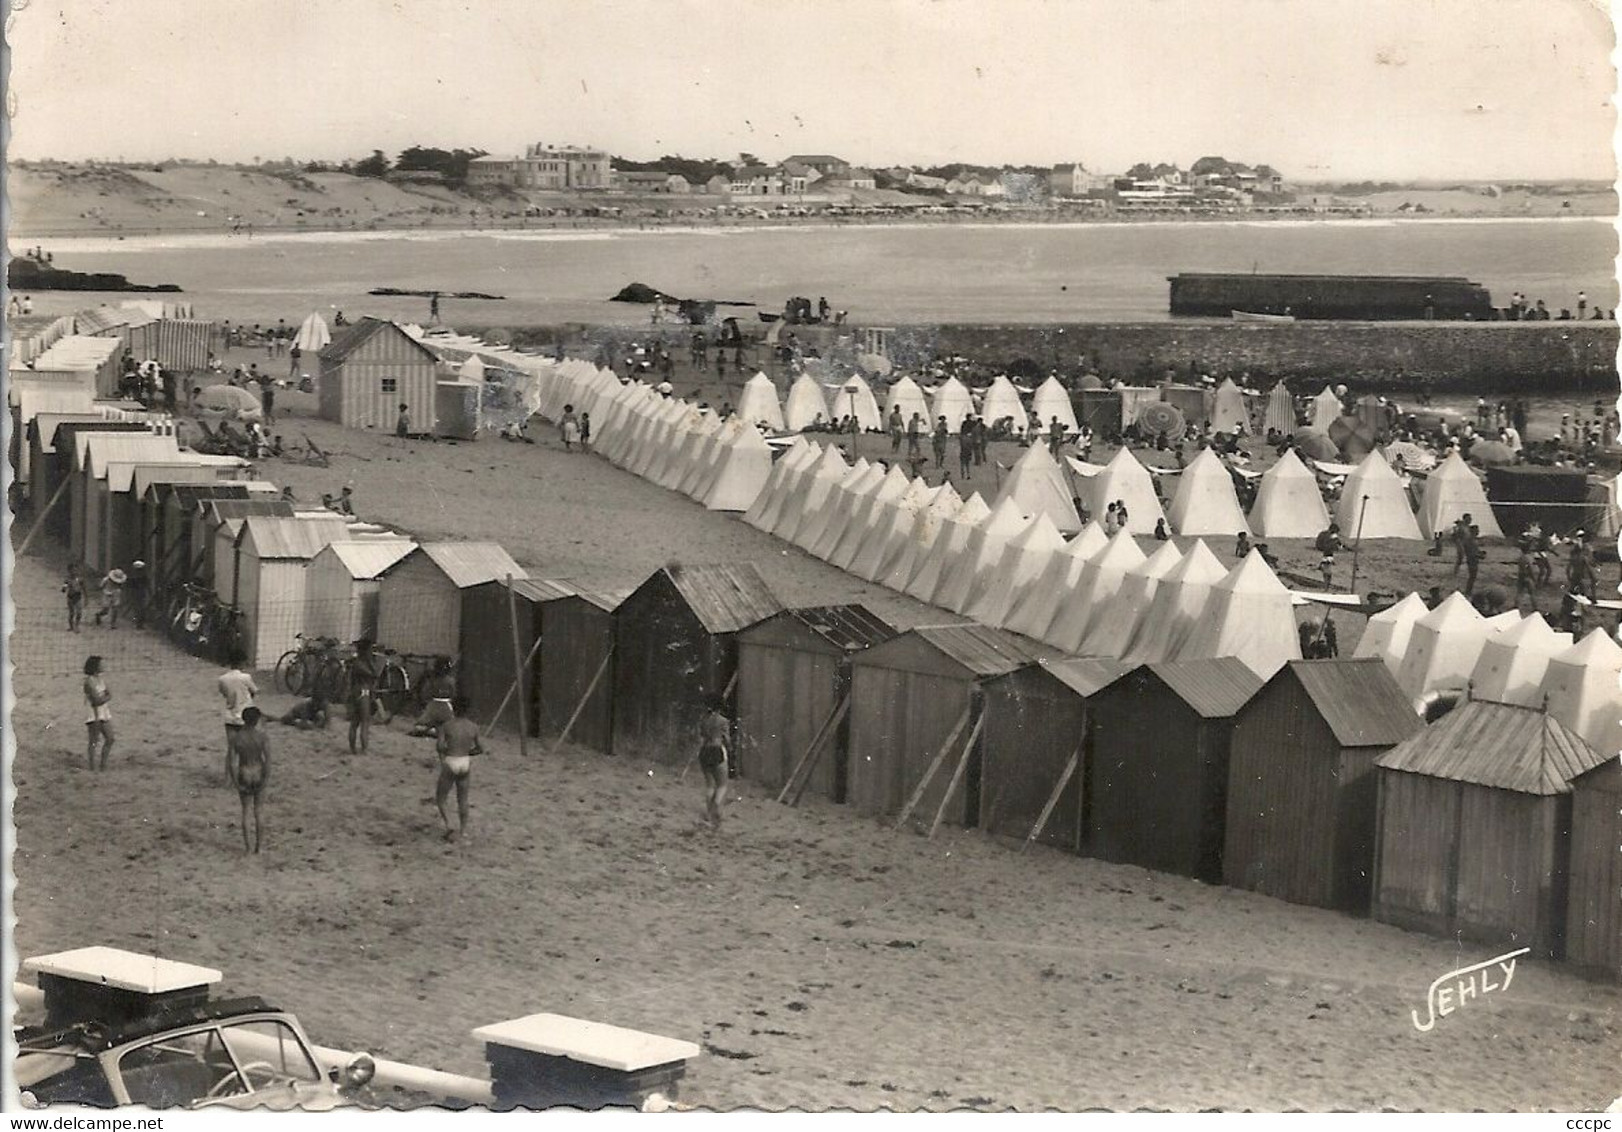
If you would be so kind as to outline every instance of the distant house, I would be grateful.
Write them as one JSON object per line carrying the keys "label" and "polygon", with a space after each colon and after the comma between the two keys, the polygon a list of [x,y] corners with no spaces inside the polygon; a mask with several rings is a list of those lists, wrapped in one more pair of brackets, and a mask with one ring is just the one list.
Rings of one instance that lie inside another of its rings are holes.
{"label": "distant house", "polygon": [[650,193],[689,193],[692,188],[683,176],[660,171],[642,171],[624,172],[616,171],[614,175],[617,187],[626,191]]}
{"label": "distant house", "polygon": [[730,178],[721,174],[716,174],[703,184],[702,190],[708,194],[725,196],[730,194],[732,182]]}
{"label": "distant house", "polygon": [[507,158],[495,156],[484,156],[472,160],[468,165],[467,182],[470,186],[512,185],[517,183],[519,162],[514,158]]}
{"label": "distant house", "polygon": [[905,178],[905,184],[910,188],[927,191],[951,191],[947,179],[923,174],[914,171],[909,173]]}
{"label": "distant house", "polygon": [[795,195],[804,194],[810,186],[823,180],[823,175],[818,169],[789,159],[781,167],[785,193]]}
{"label": "distant house", "polygon": [[759,165],[737,167],[732,170],[728,189],[732,194],[756,196],[780,196],[785,194],[785,183],[783,173],[780,168]]}
{"label": "distant house", "polygon": [[967,174],[948,183],[946,191],[963,195],[982,197],[1002,197],[1006,195],[1006,188],[1000,179],[979,174]]}
{"label": "distant house", "polygon": [[395,323],[365,316],[343,330],[319,352],[318,393],[320,416],[351,428],[394,429],[401,404],[407,405],[412,433],[432,433],[436,426],[438,356]]}
{"label": "distant house", "polygon": [[821,154],[810,154],[808,155],[792,155],[784,160],[784,165],[802,165],[814,170],[822,177],[848,177],[851,169],[850,163],[836,156]]}
{"label": "distant house", "polygon": [[844,180],[852,189],[876,189],[876,179],[873,171],[859,167],[851,167],[844,176]]}
{"label": "distant house", "polygon": [[1080,163],[1053,166],[1048,175],[1049,191],[1053,197],[1081,197],[1093,192],[1106,191],[1111,187],[1112,179],[1105,175],[1090,172]]}
{"label": "distant house", "polygon": [[1268,165],[1260,165],[1254,168],[1216,156],[1208,156],[1196,161],[1191,171],[1191,181],[1196,188],[1221,189],[1242,193],[1260,192],[1279,193],[1283,191],[1283,178],[1277,171]]}

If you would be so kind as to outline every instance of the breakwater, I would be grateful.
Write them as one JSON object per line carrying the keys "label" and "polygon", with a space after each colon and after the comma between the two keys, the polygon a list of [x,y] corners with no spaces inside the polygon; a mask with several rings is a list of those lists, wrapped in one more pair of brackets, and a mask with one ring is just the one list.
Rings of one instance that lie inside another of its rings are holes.
{"label": "breakwater", "polygon": [[[1477,393],[1616,393],[1619,328],[1615,322],[1308,322],[1265,324],[1210,320],[1174,320],[1151,322],[986,325],[955,324],[899,326],[885,329],[888,355],[901,367],[911,369],[956,356],[995,370],[1028,375],[1056,371],[1068,377],[1089,371],[1135,383],[1154,381],[1173,369],[1180,380],[1197,375],[1349,382],[1361,390]],[[573,353],[600,347],[616,358],[631,343],[665,342],[672,351],[685,350],[692,328],[671,325],[634,327],[575,325],[517,328],[508,332],[515,344],[551,347],[560,341]],[[826,356],[856,353],[861,329],[853,327],[793,326],[798,344]],[[767,357],[757,348],[754,361],[764,368]]]}

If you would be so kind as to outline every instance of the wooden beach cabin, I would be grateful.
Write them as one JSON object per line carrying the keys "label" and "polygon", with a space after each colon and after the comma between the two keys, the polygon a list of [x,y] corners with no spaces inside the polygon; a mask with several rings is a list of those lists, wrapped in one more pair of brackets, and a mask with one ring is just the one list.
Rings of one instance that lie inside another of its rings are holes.
{"label": "wooden beach cabin", "polygon": [[983,682],[984,716],[979,824],[987,832],[1024,841],[1042,821],[1035,840],[1074,852],[1082,851],[1085,811],[1084,787],[1088,752],[1088,701],[1133,667],[1114,658],[1075,658],[1039,662]]}
{"label": "wooden beach cabin", "polygon": [[394,429],[401,403],[408,406],[413,433],[431,433],[436,429],[439,364],[437,355],[393,322],[365,316],[341,331],[319,352],[318,387],[320,417],[354,428]]}
{"label": "wooden beach cabin", "polygon": [[1367,913],[1373,867],[1376,800],[1375,759],[1420,730],[1424,724],[1380,657],[1289,661],[1235,717],[1231,746],[1223,874],[1224,883],[1296,903]]}
{"label": "wooden beach cabin", "polygon": [[146,500],[152,486],[159,482],[219,482],[253,474],[250,463],[235,457],[181,452],[179,458],[158,463],[113,463],[109,469],[106,535],[104,551],[107,567],[124,566],[138,558],[146,561],[150,578],[154,561],[149,556],[151,528]]}
{"label": "wooden beach cabin", "polygon": [[308,637],[329,637],[346,644],[365,636],[376,639],[381,575],[415,548],[416,544],[407,537],[353,539],[346,536],[321,548],[310,561],[306,576],[306,612],[303,632]]}
{"label": "wooden beach cabin", "polygon": [[543,735],[561,735],[567,727],[569,742],[608,754],[613,748],[613,662],[615,635],[615,611],[630,593],[630,589],[585,589],[546,602],[542,615],[544,626],[540,655],[539,703],[531,724]]}
{"label": "wooden beach cabin", "polygon": [[69,485],[46,519],[45,532],[61,542],[68,549],[71,561],[81,561],[84,549],[84,530],[88,500],[83,472],[85,456],[85,435],[99,433],[151,434],[150,426],[142,422],[101,420],[94,422],[62,421],[55,429],[54,451],[47,451],[42,469],[42,486],[49,486],[49,492],[39,506],[44,508],[64,481]]}
{"label": "wooden beach cabin", "polygon": [[1582,971],[1614,981],[1622,981],[1622,851],[1622,764],[1612,757],[1572,780],[1571,840],[1566,941],[1566,959]]}
{"label": "wooden beach cabin", "polygon": [[236,541],[238,567],[234,599],[243,616],[242,625],[249,670],[271,669],[283,653],[297,646],[297,636],[306,630],[307,566],[322,548],[346,535],[348,527],[343,516],[293,517],[250,516],[244,519]]}
{"label": "wooden beach cabin", "polygon": [[1380,921],[1442,937],[1470,939],[1506,949],[1526,946],[1542,957],[1560,957],[1567,926],[1572,780],[1608,760],[1553,717],[1538,709],[1470,700],[1377,759],[1378,799],[1373,914]]}
{"label": "wooden beach cabin", "polygon": [[836,803],[845,801],[849,736],[851,657],[896,635],[896,629],[860,604],[849,604],[782,611],[739,634],[737,704],[739,760],[743,775],[774,791],[784,786],[810,751],[811,759],[800,774],[807,791]]}
{"label": "wooden beach cabin", "polygon": [[481,541],[424,543],[387,569],[381,577],[378,618],[378,643],[402,653],[424,656],[456,657],[460,648],[463,593],[472,587],[503,578],[528,578],[527,574],[498,543]]}
{"label": "wooden beach cabin", "polygon": [[615,755],[684,764],[696,743],[696,725],[708,695],[720,696],[733,703],[733,678],[737,670],[737,633],[783,610],[783,606],[753,565],[669,565],[652,574],[615,610],[615,640],[612,750]]}
{"label": "wooden beach cabin", "polygon": [[1235,657],[1143,664],[1100,691],[1089,701],[1091,746],[1085,789],[1087,796],[1086,853],[1099,858],[1187,876],[1210,883],[1221,882],[1228,788],[1230,748],[1235,716],[1263,685],[1258,675]]}
{"label": "wooden beach cabin", "polygon": [[[471,716],[482,726],[490,726],[509,689],[513,686],[518,669],[514,649],[523,661],[525,677],[519,692],[523,697],[524,716],[532,734],[535,730],[535,695],[539,686],[540,665],[537,645],[543,636],[544,610],[549,601],[575,593],[567,582],[515,577],[510,584],[502,577],[463,590],[458,673],[459,690],[471,700]],[[517,730],[519,718],[518,704],[509,697],[499,720],[509,730]]]}
{"label": "wooden beach cabin", "polygon": [[199,520],[203,534],[200,539],[194,526],[194,543],[204,548],[193,580],[213,590],[220,600],[227,604],[235,604],[240,575],[240,557],[238,539],[246,518],[254,516],[285,518],[295,518],[298,512],[289,502],[271,496],[251,497],[243,499],[206,499],[199,502]]}
{"label": "wooden beach cabin", "polygon": [[195,562],[202,558],[202,545],[193,540],[194,517],[200,500],[223,499],[247,499],[269,484],[239,480],[184,482],[159,480],[148,486],[144,508],[144,523],[147,535],[146,557],[155,593],[163,593],[169,586],[195,577]]}
{"label": "wooden beach cabin", "polygon": [[[179,450],[173,435],[157,435],[147,432],[124,434],[89,433],[76,436],[76,443],[82,454],[76,474],[77,495],[82,500],[80,519],[82,523],[74,559],[88,565],[92,571],[106,571],[113,566],[108,560],[112,487],[122,485],[127,491],[133,463],[167,463],[179,459]],[[122,465],[118,476],[111,474],[115,465]]]}
{"label": "wooden beach cabin", "polygon": [[1008,632],[971,623],[916,628],[852,656],[852,700],[847,800],[858,812],[868,816],[899,814],[916,794],[912,814],[928,825],[937,813],[955,826],[974,826],[980,813],[982,681],[1006,674],[1038,660],[1058,658],[1055,650]]}
{"label": "wooden beach cabin", "polygon": [[[28,455],[24,459],[28,467],[28,478],[25,484],[25,497],[36,517],[50,501],[61,478],[54,459],[58,428],[65,423],[93,425],[106,419],[96,411],[81,412],[39,412],[24,425],[24,441]],[[68,503],[59,503],[60,512],[65,513],[69,508]],[[58,525],[65,531],[67,525],[65,521]]]}

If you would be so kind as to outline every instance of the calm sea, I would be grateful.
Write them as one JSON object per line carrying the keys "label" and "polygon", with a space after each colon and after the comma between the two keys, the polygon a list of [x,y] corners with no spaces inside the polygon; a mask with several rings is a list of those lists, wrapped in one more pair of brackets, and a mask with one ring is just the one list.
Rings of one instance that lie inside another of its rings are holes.
{"label": "calm sea", "polygon": [[[94,238],[50,242],[58,266],[119,273],[141,282],[179,284],[202,313],[243,322],[299,321],[313,309],[426,321],[427,300],[369,297],[371,287],[484,292],[507,296],[503,302],[446,300],[441,315],[450,324],[515,325],[568,321],[640,323],[648,310],[604,301],[632,280],[687,297],[753,301],[774,312],[791,296],[824,297],[859,323],[879,325],[939,321],[1060,322],[1166,318],[1168,275],[1190,270],[1460,275],[1487,285],[1499,306],[1517,289],[1559,311],[1586,290],[1591,306],[1617,308],[1616,234],[1609,220],[1155,222],[1112,225],[935,225],[593,232],[397,233]],[[38,296],[36,310],[73,309],[82,296]]]}

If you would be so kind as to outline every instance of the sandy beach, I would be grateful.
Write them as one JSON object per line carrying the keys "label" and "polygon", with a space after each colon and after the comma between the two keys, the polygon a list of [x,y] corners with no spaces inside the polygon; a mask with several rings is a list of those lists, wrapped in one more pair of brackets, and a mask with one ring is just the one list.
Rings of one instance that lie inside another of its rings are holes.
{"label": "sandy beach", "polygon": [[[340,735],[274,729],[265,855],[242,856],[235,798],[224,786],[215,670],[134,629],[64,632],[56,557],[35,553],[17,563],[14,603],[18,951],[22,956],[101,942],[219,967],[230,992],[260,994],[297,1012],[317,1041],[471,1074],[482,1071],[472,1027],[535,1011],[559,1012],[703,1042],[681,1100],[706,1107],[902,1109],[1598,1109],[1621,1093],[1622,989],[1585,982],[1554,965],[1522,961],[1512,985],[1419,1034],[1410,1019],[1433,979],[1489,953],[1363,920],[1038,848],[1025,855],[979,832],[942,830],[932,841],[817,803],[790,810],[743,781],[720,834],[701,828],[699,787],[664,768],[536,744],[522,760],[514,737],[497,735],[474,777],[474,839],[445,845],[432,804],[433,751],[398,725],[375,736],[371,756],[349,757]],[[839,572],[725,515],[713,514],[586,455],[567,455],[544,428],[537,444],[406,442],[299,418],[277,428],[291,439],[304,432],[338,454],[329,470],[265,462],[261,474],[310,500],[352,482],[361,515],[427,537],[493,537],[536,575],[627,585],[668,560],[753,562],[789,605],[860,601],[902,626],[955,618]],[[90,651],[106,657],[120,739],[106,775],[84,770],[79,664]],[[1444,582],[1447,565],[1404,543],[1366,555],[1371,578],[1392,585],[1416,571]],[[262,703],[276,714],[289,702],[261,677]],[[1280,546],[1287,567],[1310,565],[1306,547]],[[278,402],[303,418],[312,399],[285,393]],[[1495,547],[1483,579],[1511,568]]]}

